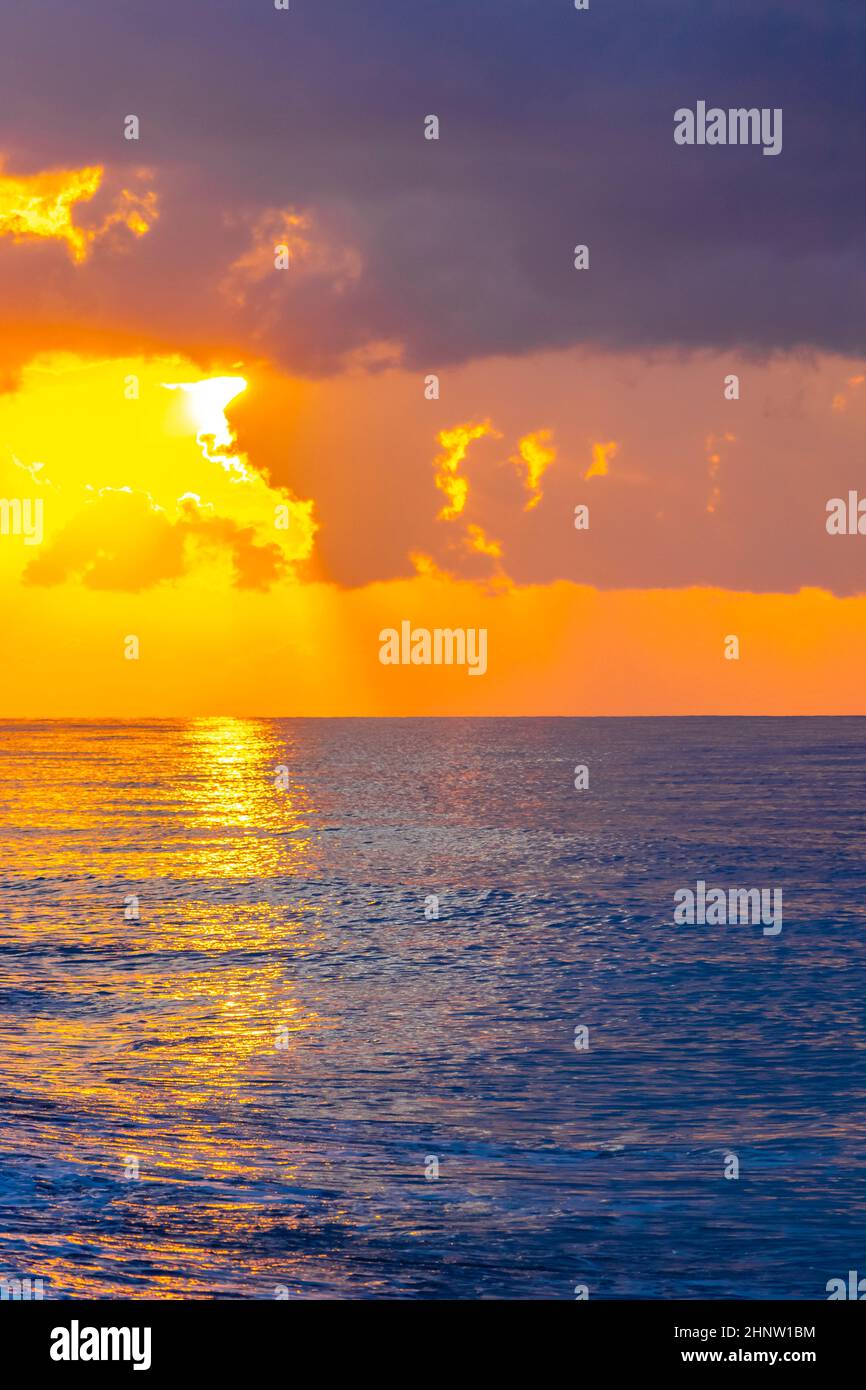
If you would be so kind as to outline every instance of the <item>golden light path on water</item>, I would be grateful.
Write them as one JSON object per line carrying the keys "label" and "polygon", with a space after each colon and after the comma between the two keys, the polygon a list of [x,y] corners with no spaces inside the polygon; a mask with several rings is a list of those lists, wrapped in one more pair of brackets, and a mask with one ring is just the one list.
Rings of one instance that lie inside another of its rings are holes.
{"label": "golden light path on water", "polygon": [[[179,727],[166,752],[165,734],[145,723],[122,735],[122,750],[104,726],[78,726],[75,737],[90,745],[87,759],[57,730],[55,775],[20,785],[11,813],[20,830],[41,830],[38,875],[60,895],[17,927],[40,944],[42,984],[50,990],[51,1014],[35,1014],[6,1050],[5,1069],[28,1091],[33,1152],[42,1149],[40,1130],[55,1146],[50,1156],[114,1187],[114,1206],[127,1195],[116,1187],[134,1158],[139,1182],[196,1190],[196,1217],[220,1245],[254,1220],[258,1204],[231,1201],[232,1183],[292,1174],[292,1153],[271,1154],[256,1132],[220,1121],[229,1111],[251,1105],[256,1088],[278,1087],[302,1040],[336,1026],[294,982],[298,966],[323,938],[319,907],[284,889],[316,868],[309,795],[291,767],[291,747],[266,725],[238,719],[202,719]],[[49,1234],[39,1267],[71,1296],[93,1287],[87,1236],[77,1254],[51,1255]],[[100,1235],[101,1259],[147,1264],[155,1249],[135,1219],[131,1229]],[[190,1288],[175,1272],[156,1277],[160,1296],[182,1297]],[[201,1264],[202,1251],[177,1246],[177,1263]],[[73,1114],[79,1123],[52,1130],[54,1113]],[[274,786],[277,765],[289,766],[286,788]],[[161,1221],[170,1223],[175,1203],[161,1201]],[[161,1233],[158,1258],[172,1258]]]}

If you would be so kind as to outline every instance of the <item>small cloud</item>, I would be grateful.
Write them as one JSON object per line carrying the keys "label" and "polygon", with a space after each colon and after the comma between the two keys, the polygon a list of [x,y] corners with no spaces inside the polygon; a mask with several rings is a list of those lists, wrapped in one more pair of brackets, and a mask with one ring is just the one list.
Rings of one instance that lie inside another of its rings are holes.
{"label": "small cloud", "polygon": [[373,372],[398,368],[403,364],[405,353],[405,344],[395,339],[379,339],[367,343],[346,353],[342,359],[342,366],[349,371]]}
{"label": "small cloud", "polygon": [[273,208],[260,213],[254,221],[247,220],[251,242],[246,250],[232,262],[220,285],[221,293],[238,308],[246,306],[252,287],[260,287],[274,274],[276,257],[282,250],[288,254],[289,274],[319,277],[330,281],[332,289],[339,294],[359,279],[362,271],[362,258],[355,248],[333,244],[315,229],[312,213],[289,207],[283,209]]}
{"label": "small cloud", "polygon": [[609,469],[609,462],[616,456],[619,446],[616,441],[609,441],[605,443],[592,443],[592,461],[584,476],[585,481],[597,476],[607,476]]}
{"label": "small cloud", "polygon": [[525,470],[524,484],[530,495],[523,509],[527,511],[534,509],[542,499],[541,480],[546,470],[555,460],[557,456],[556,448],[548,442],[552,439],[552,431],[547,428],[525,435],[519,442],[517,455],[512,461]]}
{"label": "small cloud", "polygon": [[467,525],[465,541],[466,547],[472,552],[495,558],[501,558],[503,554],[503,548],[501,542],[489,538],[483,528],[479,525],[472,523]]}
{"label": "small cloud", "polygon": [[436,458],[434,464],[436,470],[435,481],[437,488],[445,494],[447,500],[440,511],[437,519],[447,521],[454,519],[464,511],[469,493],[469,482],[459,471],[466,457],[470,444],[475,440],[486,436],[502,438],[489,419],[477,424],[461,424],[439,433],[437,439],[443,450]]}
{"label": "small cloud", "polygon": [[454,577],[449,572],[441,568],[431,556],[422,552],[414,551],[408,556],[416,574],[421,577],[449,580]]}

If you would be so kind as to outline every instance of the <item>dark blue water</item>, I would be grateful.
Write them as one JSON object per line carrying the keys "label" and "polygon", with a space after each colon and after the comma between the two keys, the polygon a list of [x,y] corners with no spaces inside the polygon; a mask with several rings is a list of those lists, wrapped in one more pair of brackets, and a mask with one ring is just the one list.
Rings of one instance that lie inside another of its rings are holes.
{"label": "dark blue water", "polygon": [[[572,1298],[579,1284],[594,1298],[826,1298],[826,1281],[866,1267],[865,1029],[866,720],[230,720],[2,725],[0,736],[0,1276],[43,1278],[46,1296]],[[724,887],[782,888],[784,927],[774,938],[755,925],[673,926],[673,893],[700,880]],[[573,789],[575,764],[589,765],[589,790]],[[429,896],[439,897],[439,920],[424,917]],[[589,1028],[588,1049],[573,1046],[579,1026]]]}

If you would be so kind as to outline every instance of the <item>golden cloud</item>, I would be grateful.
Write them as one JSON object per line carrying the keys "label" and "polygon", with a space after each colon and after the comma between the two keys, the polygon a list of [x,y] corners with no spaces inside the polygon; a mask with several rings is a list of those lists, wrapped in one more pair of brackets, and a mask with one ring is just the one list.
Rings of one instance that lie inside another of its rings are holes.
{"label": "golden cloud", "polygon": [[585,481],[597,476],[607,476],[609,468],[609,462],[615,457],[619,447],[617,441],[609,441],[605,443],[598,442],[592,444],[592,461],[584,476]]}
{"label": "golden cloud", "polygon": [[[57,240],[65,243],[73,263],[79,264],[86,260],[94,243],[115,226],[123,226],[137,237],[143,236],[158,215],[156,195],[152,190],[137,193],[125,188],[119,191],[112,206],[97,226],[81,227],[73,221],[73,211],[77,204],[90,202],[102,186],[105,172],[103,166],[89,166],[81,169],[44,171],[28,175],[11,175],[4,172],[0,160],[0,236],[9,236],[17,243],[29,240]],[[142,170],[139,175],[146,177],[147,171]]]}
{"label": "golden cloud", "polygon": [[438,514],[438,519],[447,521],[456,518],[464,511],[469,493],[469,481],[460,474],[460,468],[466,457],[470,444],[475,440],[485,436],[502,437],[489,421],[476,424],[460,424],[451,429],[441,431],[436,438],[443,451],[436,457],[434,465],[436,470],[435,484],[445,495],[447,500]]}
{"label": "golden cloud", "polygon": [[542,499],[541,480],[546,470],[555,460],[557,456],[556,448],[548,442],[552,439],[552,430],[542,429],[522,437],[518,445],[518,455],[511,460],[524,469],[524,484],[530,495],[523,509],[527,511],[534,509]]}
{"label": "golden cloud", "polygon": [[228,555],[233,563],[233,585],[239,589],[266,590],[288,573],[286,557],[276,542],[256,540],[256,529],[230,517],[211,514],[190,497],[181,498],[178,517],[174,520],[145,493],[128,488],[105,488],[96,493],[83,507],[28,564],[23,573],[24,584],[49,587],[77,579],[90,589],[138,592],[170,580],[179,579],[190,571],[194,554]]}

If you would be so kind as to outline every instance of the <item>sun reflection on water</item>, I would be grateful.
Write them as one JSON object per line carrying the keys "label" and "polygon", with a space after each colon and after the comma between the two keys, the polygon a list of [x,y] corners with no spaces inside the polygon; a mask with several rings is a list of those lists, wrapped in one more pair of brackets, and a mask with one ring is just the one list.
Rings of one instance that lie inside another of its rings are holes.
{"label": "sun reflection on water", "polygon": [[[18,949],[31,942],[36,962],[30,983],[35,1005],[5,1050],[6,1083],[29,1097],[28,1145],[105,1191],[112,1206],[135,1207],[136,1183],[123,1183],[125,1157],[135,1155],[143,1182],[161,1190],[161,1221],[170,1220],[173,1189],[188,1184],[204,1185],[213,1231],[226,1241],[252,1221],[250,1206],[232,1197],[232,1183],[276,1180],[268,1143],[239,1117],[278,1104],[283,1078],[298,1065],[299,1051],[339,1022],[319,1006],[302,964],[324,946],[322,910],[303,887],[316,870],[315,807],[293,762],[294,750],[266,720],[204,719],[166,729],[143,724],[101,742],[97,725],[52,731],[53,758],[27,764],[43,768],[44,776],[15,779],[14,767],[4,766],[0,791],[19,834],[26,873],[44,888],[0,930]],[[164,1234],[150,1242],[139,1211],[129,1232],[100,1235],[100,1262],[127,1256],[145,1264],[157,1247],[162,1265],[170,1255]],[[68,1258],[58,1260],[45,1249],[42,1270],[66,1291],[86,1293],[88,1286],[87,1240],[76,1255],[67,1231]],[[202,1261],[181,1243],[176,1252],[179,1266]],[[287,786],[275,786],[276,766],[288,767]],[[155,1272],[149,1286],[162,1297],[162,1275]],[[183,1296],[184,1280],[174,1279],[169,1296]],[[31,860],[39,827],[38,877]],[[128,916],[131,895],[138,915]]]}

